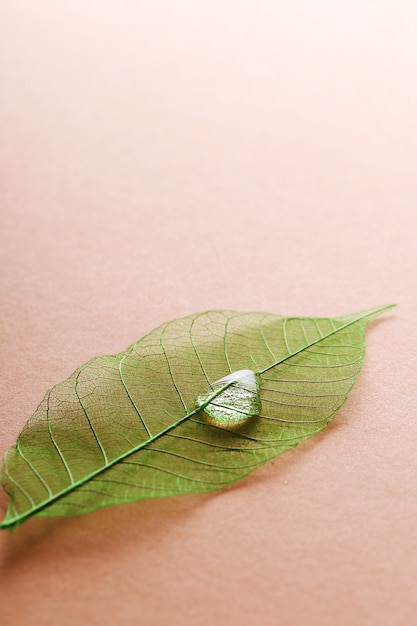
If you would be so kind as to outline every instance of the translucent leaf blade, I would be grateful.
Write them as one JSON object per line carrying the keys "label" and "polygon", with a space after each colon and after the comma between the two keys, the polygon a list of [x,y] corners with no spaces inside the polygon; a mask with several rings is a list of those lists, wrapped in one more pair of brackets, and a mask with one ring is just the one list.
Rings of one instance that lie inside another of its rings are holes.
{"label": "translucent leaf blade", "polygon": [[[3,460],[2,484],[11,499],[2,527],[14,526],[32,516],[78,515],[112,504],[159,496],[212,491],[231,483],[324,428],[342,406],[360,371],[365,351],[364,334],[366,324],[389,307],[380,308],[338,318],[285,318],[271,314],[215,311],[192,315],[164,324],[118,355],[96,358],[79,368],[72,376],[49,391]],[[228,431],[217,412],[233,398],[230,389],[217,386],[219,381],[233,381],[229,374],[242,370],[255,372],[259,380],[259,415],[250,414],[237,428]]]}

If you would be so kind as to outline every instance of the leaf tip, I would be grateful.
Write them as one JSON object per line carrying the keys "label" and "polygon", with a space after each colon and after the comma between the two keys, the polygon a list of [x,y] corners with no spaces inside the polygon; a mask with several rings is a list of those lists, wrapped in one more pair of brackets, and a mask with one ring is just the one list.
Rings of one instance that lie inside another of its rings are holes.
{"label": "leaf tip", "polygon": [[381,314],[399,305],[395,304],[397,303],[390,303],[392,304],[385,305],[381,307],[378,307],[377,311],[378,315],[380,312]]}
{"label": "leaf tip", "polygon": [[369,311],[366,316],[368,315],[372,318],[376,317],[393,308],[397,306],[397,304],[395,303],[391,303],[391,304],[380,306],[370,310]]}

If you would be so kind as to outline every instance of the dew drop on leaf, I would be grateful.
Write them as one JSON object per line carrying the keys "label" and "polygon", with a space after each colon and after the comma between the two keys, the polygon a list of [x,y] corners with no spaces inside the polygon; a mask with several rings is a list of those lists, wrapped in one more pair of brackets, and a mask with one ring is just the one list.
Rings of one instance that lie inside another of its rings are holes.
{"label": "dew drop on leaf", "polygon": [[[211,387],[205,394],[198,396],[196,405],[202,407],[207,417],[209,422],[216,426],[227,429],[234,429],[245,424],[250,418],[259,415],[261,410],[261,403],[259,394],[260,380],[259,375],[251,370],[246,369],[234,372],[214,382]],[[217,395],[206,405],[207,400],[220,388],[225,387],[225,385],[229,385]]]}

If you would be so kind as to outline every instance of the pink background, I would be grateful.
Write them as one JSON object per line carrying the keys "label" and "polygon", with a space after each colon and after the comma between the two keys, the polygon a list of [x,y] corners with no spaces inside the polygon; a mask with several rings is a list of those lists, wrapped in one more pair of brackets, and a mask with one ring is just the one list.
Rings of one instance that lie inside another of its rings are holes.
{"label": "pink background", "polygon": [[[48,388],[96,354],[117,352],[167,319],[211,308],[269,311],[289,315],[339,315],[391,302],[401,305],[367,328],[367,356],[360,379],[336,421],[322,434],[268,464],[230,489],[207,496],[186,496],[113,507],[76,519],[31,520],[14,534],[0,534],[0,618],[2,626],[151,625],[409,626],[417,622],[416,428],[417,44],[417,6],[414,0],[256,0],[148,0],[13,0],[0,7],[1,77],[0,123],[1,143],[1,373],[0,454],[10,445]],[[0,508],[4,512],[8,499],[1,493]]]}

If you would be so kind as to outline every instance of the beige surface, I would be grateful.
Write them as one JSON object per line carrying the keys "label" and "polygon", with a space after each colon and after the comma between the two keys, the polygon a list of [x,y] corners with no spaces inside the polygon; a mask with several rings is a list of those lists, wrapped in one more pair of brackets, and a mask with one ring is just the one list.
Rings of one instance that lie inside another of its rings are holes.
{"label": "beige surface", "polygon": [[[361,377],[336,421],[321,435],[275,460],[231,489],[213,495],[180,497],[109,508],[81,518],[30,521],[13,534],[0,534],[0,619],[2,626],[150,625],[411,626],[417,621],[416,382],[417,88],[417,8],[412,0],[219,1],[13,0],[0,8],[1,82],[0,118],[2,171],[1,246],[1,374],[0,453],[6,450],[47,389],[95,354],[117,352],[165,320],[208,308],[263,310],[291,315],[338,315],[390,302],[401,305],[368,328],[367,356]],[[0,495],[0,508],[6,510],[6,496]]]}

